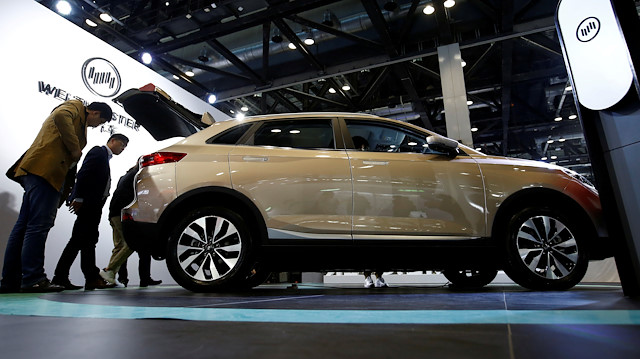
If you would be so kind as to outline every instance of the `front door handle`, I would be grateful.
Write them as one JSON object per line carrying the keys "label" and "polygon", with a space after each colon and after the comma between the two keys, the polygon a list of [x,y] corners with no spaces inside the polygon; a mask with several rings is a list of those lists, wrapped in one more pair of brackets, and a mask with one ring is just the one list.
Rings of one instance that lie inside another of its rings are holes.
{"label": "front door handle", "polygon": [[260,156],[244,156],[243,159],[244,161],[251,162],[264,162],[268,161],[268,157]]}

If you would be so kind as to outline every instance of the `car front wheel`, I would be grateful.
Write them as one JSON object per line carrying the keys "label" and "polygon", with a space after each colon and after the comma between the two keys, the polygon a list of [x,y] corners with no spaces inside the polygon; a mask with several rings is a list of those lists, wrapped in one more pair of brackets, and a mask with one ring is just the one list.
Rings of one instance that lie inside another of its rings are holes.
{"label": "car front wheel", "polygon": [[235,213],[224,208],[212,207],[206,207],[191,211],[177,224],[170,237],[168,245],[167,266],[170,273],[177,283],[187,289],[198,292],[205,292],[232,287],[235,283],[247,277],[249,269],[251,250],[251,241],[250,234],[245,223],[241,217]]}
{"label": "car front wheel", "polygon": [[588,255],[586,245],[586,232],[570,214],[546,207],[544,208],[531,208],[525,209],[514,215],[508,224],[505,246],[506,254],[505,273],[515,282],[526,288],[536,290],[566,290],[578,284],[585,275],[588,264]]}

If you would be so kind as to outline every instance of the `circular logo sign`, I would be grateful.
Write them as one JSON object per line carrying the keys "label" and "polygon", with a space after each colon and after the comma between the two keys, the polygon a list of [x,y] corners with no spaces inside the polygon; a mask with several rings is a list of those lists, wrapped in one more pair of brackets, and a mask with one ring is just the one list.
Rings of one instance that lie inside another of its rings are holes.
{"label": "circular logo sign", "polygon": [[579,25],[576,32],[577,39],[582,42],[586,42],[590,41],[595,38],[598,34],[600,29],[600,21],[595,17],[590,17],[583,20]]}
{"label": "circular logo sign", "polygon": [[106,59],[96,57],[86,60],[82,67],[82,78],[85,85],[93,94],[103,97],[111,97],[116,95],[119,91],[121,87],[121,78],[119,73],[114,65]]}

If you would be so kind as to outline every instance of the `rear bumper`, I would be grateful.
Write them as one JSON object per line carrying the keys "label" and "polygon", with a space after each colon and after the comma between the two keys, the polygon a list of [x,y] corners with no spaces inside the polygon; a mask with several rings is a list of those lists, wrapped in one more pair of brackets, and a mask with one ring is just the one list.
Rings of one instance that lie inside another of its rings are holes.
{"label": "rear bumper", "polygon": [[167,236],[161,235],[158,224],[154,223],[137,222],[132,220],[124,220],[122,224],[123,233],[128,246],[136,252],[151,254],[155,259],[164,259],[166,256],[166,245],[168,238]]}

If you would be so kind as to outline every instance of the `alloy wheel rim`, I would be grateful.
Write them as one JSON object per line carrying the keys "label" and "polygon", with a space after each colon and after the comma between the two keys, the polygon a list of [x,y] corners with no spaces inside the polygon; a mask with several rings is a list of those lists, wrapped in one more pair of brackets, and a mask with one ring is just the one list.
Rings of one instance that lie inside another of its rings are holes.
{"label": "alloy wheel rim", "polygon": [[526,220],[520,227],[517,234],[517,239],[516,243],[520,258],[526,267],[532,272],[541,277],[551,280],[556,280],[564,278],[571,274],[577,263],[579,256],[577,243],[573,234],[566,225],[559,220],[549,216],[535,216]]}
{"label": "alloy wheel rim", "polygon": [[242,250],[241,236],[237,228],[227,219],[217,216],[206,216],[197,219],[190,223],[182,232],[179,239],[177,249],[177,257],[181,268],[188,276],[196,280],[205,282],[217,280],[224,277],[237,266]]}

